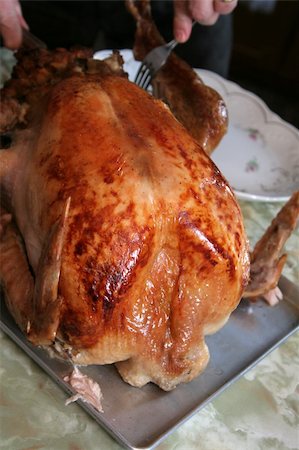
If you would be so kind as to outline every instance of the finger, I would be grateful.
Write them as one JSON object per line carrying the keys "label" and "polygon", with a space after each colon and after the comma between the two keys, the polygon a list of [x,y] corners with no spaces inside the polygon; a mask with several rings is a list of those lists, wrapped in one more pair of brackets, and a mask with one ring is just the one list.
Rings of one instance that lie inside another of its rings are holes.
{"label": "finger", "polygon": [[189,38],[191,33],[192,27],[192,19],[189,12],[188,7],[188,2],[185,0],[174,0],[174,21],[173,25],[174,31],[174,36],[177,41],[181,43],[186,42]]}
{"label": "finger", "polygon": [[218,12],[214,10],[214,6],[213,1],[209,0],[189,0],[188,5],[189,13],[192,19],[204,25],[211,25],[215,24],[219,16]]}
{"label": "finger", "polygon": [[215,11],[220,14],[223,15],[231,13],[235,8],[237,5],[238,1],[236,0],[214,0],[214,11]]}
{"label": "finger", "polygon": [[20,16],[19,19],[20,24],[22,28],[27,30],[28,32],[29,30],[29,26],[27,22],[25,20],[23,16]]}
{"label": "finger", "polygon": [[22,28],[29,30],[29,26],[25,20],[23,16],[21,6],[19,2],[17,2],[16,6],[16,10],[19,18],[19,22]]}
{"label": "finger", "polygon": [[0,23],[0,31],[3,37],[5,47],[12,49],[16,49],[20,47],[22,40],[22,32],[21,25],[19,21],[19,17],[16,8],[17,2],[14,0],[1,0]]}

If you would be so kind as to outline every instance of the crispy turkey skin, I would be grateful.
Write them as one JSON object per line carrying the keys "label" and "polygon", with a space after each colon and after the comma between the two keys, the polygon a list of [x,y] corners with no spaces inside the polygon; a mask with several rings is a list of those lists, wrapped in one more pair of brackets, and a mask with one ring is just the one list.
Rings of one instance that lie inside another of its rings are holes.
{"label": "crispy turkey skin", "polygon": [[[152,381],[167,391],[197,376],[207,365],[210,356],[203,337],[221,327],[238,304],[248,279],[249,268],[248,247],[239,207],[226,181],[198,143],[174,117],[166,106],[127,80],[121,71],[119,58],[116,54],[106,62],[89,62],[87,55],[60,50],[52,53],[44,50],[39,54],[21,55],[14,78],[3,90],[2,130],[11,133],[12,147],[1,151],[1,185],[4,200],[0,229],[1,277],[7,304],[16,321],[34,344],[50,346],[57,338],[66,345],[74,362],[78,364],[100,364],[115,363],[123,379],[136,387]],[[19,110],[28,112],[12,116],[9,105],[21,103]],[[43,70],[36,70],[33,81],[28,79],[35,61]]]}

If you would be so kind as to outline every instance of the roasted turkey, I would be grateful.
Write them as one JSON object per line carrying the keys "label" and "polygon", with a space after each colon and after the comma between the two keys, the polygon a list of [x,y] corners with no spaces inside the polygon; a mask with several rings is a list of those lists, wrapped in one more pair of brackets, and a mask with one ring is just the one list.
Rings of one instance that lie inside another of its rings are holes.
{"label": "roasted turkey", "polygon": [[1,96],[1,130],[4,148],[0,153],[1,175],[1,222],[0,231],[1,279],[8,308],[18,324],[33,344],[51,347],[58,340],[76,365],[115,363],[123,379],[134,386],[142,386],[151,381],[166,390],[193,379],[206,367],[209,357],[204,335],[217,331],[227,320],[240,301],[249,273],[248,247],[240,209],[227,182],[199,144],[163,103],[129,82],[122,70],[120,56],[116,53],[105,62],[90,60],[87,51],[37,50],[29,52],[20,52],[13,76],[3,89]]}

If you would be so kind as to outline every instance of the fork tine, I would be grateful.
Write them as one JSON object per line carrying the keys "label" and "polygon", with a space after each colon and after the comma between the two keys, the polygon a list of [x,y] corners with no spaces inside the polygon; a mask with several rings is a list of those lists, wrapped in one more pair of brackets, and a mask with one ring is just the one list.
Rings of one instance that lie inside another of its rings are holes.
{"label": "fork tine", "polygon": [[[139,79],[138,79],[136,84],[140,87],[143,88],[146,83],[148,83],[148,79],[151,79],[151,72],[149,68],[147,67],[145,67],[145,69],[140,75]],[[135,81],[136,83],[136,80]]]}
{"label": "fork tine", "polygon": [[148,86],[149,83],[151,79],[151,74],[149,70],[145,72],[144,75],[140,81],[139,86],[144,89],[146,89],[145,85],[146,86]]}
{"label": "fork tine", "polygon": [[135,79],[135,83],[140,87],[144,89],[146,89],[151,81],[151,77],[152,78],[150,69],[147,66],[146,68],[142,74],[137,83]]}
{"label": "fork tine", "polygon": [[149,69],[145,64],[141,64],[140,68],[139,69],[135,78],[135,83],[140,86],[142,83],[142,79],[149,73]]}
{"label": "fork tine", "polygon": [[138,85],[139,85],[139,81],[141,77],[141,75],[144,69],[144,65],[142,64],[141,64],[135,77],[135,78],[134,82]]}
{"label": "fork tine", "polygon": [[146,90],[151,83],[152,79],[159,70],[163,67],[167,60],[169,55],[178,43],[175,39],[165,44],[159,46],[151,50],[145,57],[138,71],[134,81],[138,86]]}
{"label": "fork tine", "polygon": [[147,90],[147,89],[151,83],[152,79],[151,75],[149,74],[147,78],[144,81],[141,87],[145,90]]}
{"label": "fork tine", "polygon": [[146,68],[145,64],[143,63],[141,63],[139,67],[138,71],[135,77],[135,83],[137,83],[137,80],[140,79],[141,75],[144,71]]}

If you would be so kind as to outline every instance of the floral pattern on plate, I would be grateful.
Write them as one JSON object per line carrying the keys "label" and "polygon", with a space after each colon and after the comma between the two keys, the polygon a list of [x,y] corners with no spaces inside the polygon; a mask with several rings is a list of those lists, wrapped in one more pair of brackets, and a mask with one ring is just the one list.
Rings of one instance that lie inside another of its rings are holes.
{"label": "floral pattern on plate", "polygon": [[237,197],[249,200],[262,201],[286,201],[294,191],[299,190],[299,131],[294,127],[281,119],[271,111],[260,98],[237,85],[211,72],[204,70],[197,70],[200,76],[206,84],[217,90],[223,97],[228,109],[229,117],[229,125],[228,132],[211,156],[214,161],[233,187]]}

